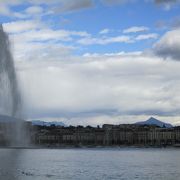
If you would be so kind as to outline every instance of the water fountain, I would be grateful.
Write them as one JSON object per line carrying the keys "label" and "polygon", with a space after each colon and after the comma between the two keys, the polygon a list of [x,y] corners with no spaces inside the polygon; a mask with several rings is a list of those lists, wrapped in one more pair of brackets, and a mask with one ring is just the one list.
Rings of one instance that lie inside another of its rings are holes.
{"label": "water fountain", "polygon": [[12,121],[6,123],[6,127],[5,138],[8,143],[9,146],[24,146],[27,144],[26,139],[27,141],[25,134],[26,134],[25,129],[25,123],[22,119],[21,112],[22,114],[21,108],[22,110],[21,98],[17,78],[14,62],[10,49],[10,44],[8,36],[4,31],[2,25],[0,25],[0,114],[3,114],[11,117]]}

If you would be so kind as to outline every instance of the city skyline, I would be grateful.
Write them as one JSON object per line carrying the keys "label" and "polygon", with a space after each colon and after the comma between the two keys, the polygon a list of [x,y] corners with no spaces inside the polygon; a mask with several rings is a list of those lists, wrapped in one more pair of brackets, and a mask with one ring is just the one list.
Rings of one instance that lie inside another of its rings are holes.
{"label": "city skyline", "polygon": [[0,21],[3,25],[4,30],[9,34],[13,54],[23,96],[24,102],[24,114],[27,119],[58,120],[70,124],[88,124],[92,125],[108,123],[115,124],[126,123],[130,123],[146,119],[151,116],[154,116],[161,120],[174,124],[180,124],[180,74],[179,70],[180,66],[180,18],[179,14],[180,6],[180,0],[169,1],[149,0],[140,1],[136,0],[79,0],[75,1],[71,0],[55,0],[53,1],[33,0],[0,1]]}

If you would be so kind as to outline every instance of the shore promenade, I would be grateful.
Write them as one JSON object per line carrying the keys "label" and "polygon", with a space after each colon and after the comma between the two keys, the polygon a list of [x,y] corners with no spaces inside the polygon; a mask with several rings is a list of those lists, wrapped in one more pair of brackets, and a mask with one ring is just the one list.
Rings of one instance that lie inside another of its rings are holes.
{"label": "shore promenade", "polygon": [[49,126],[51,127],[43,126],[34,126],[31,135],[31,139],[33,144],[47,146],[66,146],[66,145],[79,147],[80,146],[135,146],[179,146],[180,142],[180,127],[166,128],[155,126],[141,125],[129,124],[115,125],[105,124],[101,127],[93,127],[89,126],[85,127],[81,126],[74,127],[74,126],[65,127],[57,126]]}

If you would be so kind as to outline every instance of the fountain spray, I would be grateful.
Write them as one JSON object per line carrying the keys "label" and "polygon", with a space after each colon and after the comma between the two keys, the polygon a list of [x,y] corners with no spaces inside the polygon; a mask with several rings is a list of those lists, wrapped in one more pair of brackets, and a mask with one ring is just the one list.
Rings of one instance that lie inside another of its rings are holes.
{"label": "fountain spray", "polygon": [[19,89],[14,61],[12,55],[10,48],[10,42],[8,36],[5,32],[1,23],[0,26],[0,113],[6,115],[13,117],[13,122],[5,124],[10,124],[5,128],[7,129],[5,134],[7,142],[8,140],[8,145],[13,146],[25,146],[26,138],[25,134],[26,134],[24,126],[25,126],[25,122],[22,119],[22,107],[21,94]]}

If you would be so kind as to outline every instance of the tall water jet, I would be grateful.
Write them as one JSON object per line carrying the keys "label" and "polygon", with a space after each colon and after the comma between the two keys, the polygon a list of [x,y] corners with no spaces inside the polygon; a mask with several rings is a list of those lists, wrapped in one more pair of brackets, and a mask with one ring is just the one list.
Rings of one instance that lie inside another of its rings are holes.
{"label": "tall water jet", "polygon": [[8,115],[9,116],[14,117],[12,123],[6,123],[11,125],[7,126],[7,130],[5,136],[10,146],[24,146],[24,138],[26,137],[21,137],[25,135],[24,126],[24,121],[22,120],[21,113],[21,97],[18,85],[16,72],[14,64],[14,62],[10,49],[10,44],[8,36],[4,31],[2,25],[0,25],[0,114]]}

